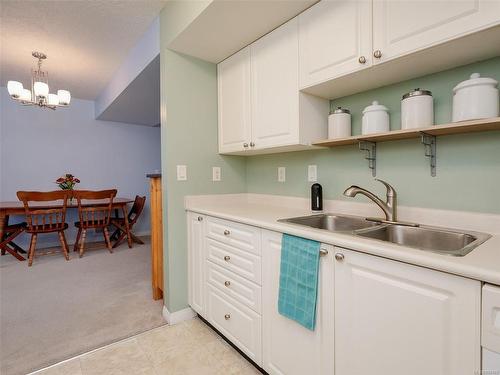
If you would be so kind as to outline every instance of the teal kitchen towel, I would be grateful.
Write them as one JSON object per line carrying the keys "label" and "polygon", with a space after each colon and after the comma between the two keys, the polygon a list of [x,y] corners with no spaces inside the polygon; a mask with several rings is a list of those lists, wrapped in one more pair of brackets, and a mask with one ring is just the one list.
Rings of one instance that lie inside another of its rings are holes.
{"label": "teal kitchen towel", "polygon": [[314,330],[315,326],[319,267],[320,246],[319,242],[289,235],[283,233],[281,255],[278,305],[278,310],[280,314],[297,322],[310,330]]}

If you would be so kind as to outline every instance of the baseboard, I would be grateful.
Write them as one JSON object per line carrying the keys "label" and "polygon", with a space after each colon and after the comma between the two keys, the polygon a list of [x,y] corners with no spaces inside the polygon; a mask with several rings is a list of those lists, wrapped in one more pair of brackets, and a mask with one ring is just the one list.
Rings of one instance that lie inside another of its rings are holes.
{"label": "baseboard", "polygon": [[196,316],[196,312],[189,307],[175,312],[169,312],[165,305],[163,308],[162,315],[169,325],[174,325],[187,320],[192,319]]}

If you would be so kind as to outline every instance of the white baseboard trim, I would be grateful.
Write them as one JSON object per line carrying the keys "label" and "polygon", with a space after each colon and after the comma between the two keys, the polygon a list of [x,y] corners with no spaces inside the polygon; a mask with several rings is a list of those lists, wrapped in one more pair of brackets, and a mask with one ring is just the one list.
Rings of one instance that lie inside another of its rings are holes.
{"label": "white baseboard trim", "polygon": [[184,321],[189,320],[195,317],[196,316],[196,312],[189,307],[179,311],[174,312],[170,313],[166,307],[167,306],[163,306],[162,315],[169,325],[174,325]]}

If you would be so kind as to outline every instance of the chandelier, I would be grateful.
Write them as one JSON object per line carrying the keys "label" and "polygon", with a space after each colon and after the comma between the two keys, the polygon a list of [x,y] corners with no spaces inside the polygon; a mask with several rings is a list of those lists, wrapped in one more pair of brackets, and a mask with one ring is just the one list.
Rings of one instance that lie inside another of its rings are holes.
{"label": "chandelier", "polygon": [[54,110],[58,107],[68,106],[71,99],[71,95],[69,91],[65,90],[58,90],[56,94],[49,93],[48,78],[48,72],[41,70],[42,61],[48,57],[45,54],[40,52],[33,52],[32,56],[38,59],[37,68],[31,70],[31,90],[24,88],[21,82],[15,81],[8,81],[7,87],[10,97],[24,105],[36,105],[40,107],[53,109]]}

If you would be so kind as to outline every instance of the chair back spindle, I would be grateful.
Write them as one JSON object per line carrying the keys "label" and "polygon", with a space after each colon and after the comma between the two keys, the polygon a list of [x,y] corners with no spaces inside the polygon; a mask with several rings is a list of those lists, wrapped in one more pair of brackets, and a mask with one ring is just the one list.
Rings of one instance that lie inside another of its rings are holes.
{"label": "chair back spindle", "polygon": [[[18,199],[22,201],[24,208],[29,232],[51,232],[63,229],[65,222],[67,204],[67,200],[69,196],[69,192],[64,190],[45,192],[29,191],[18,191],[17,193]],[[53,201],[61,201],[61,206],[56,208],[43,208],[43,202],[51,202]]]}

